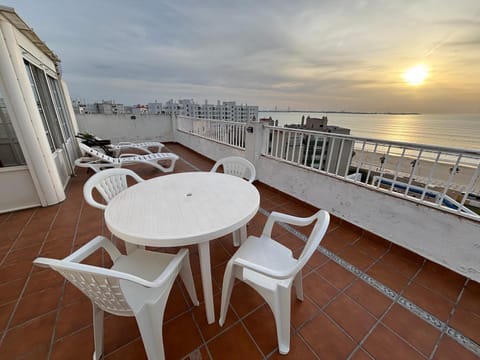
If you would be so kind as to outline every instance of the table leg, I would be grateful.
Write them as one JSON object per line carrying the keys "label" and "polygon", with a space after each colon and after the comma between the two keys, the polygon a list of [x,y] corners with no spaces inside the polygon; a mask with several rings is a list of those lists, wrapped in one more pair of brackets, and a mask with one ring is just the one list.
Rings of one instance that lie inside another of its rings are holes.
{"label": "table leg", "polygon": [[205,304],[207,320],[208,324],[211,324],[215,322],[214,306],[213,299],[212,281],[211,274],[210,254],[209,241],[205,242],[198,243],[199,252],[199,256],[201,272],[202,282]]}

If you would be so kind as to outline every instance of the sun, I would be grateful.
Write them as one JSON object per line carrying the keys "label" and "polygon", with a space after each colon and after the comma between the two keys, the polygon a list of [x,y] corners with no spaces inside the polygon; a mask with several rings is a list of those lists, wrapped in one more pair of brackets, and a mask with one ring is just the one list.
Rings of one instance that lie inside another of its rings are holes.
{"label": "sun", "polygon": [[406,82],[410,85],[415,86],[422,85],[429,74],[428,72],[428,68],[424,65],[423,64],[419,64],[408,69],[403,73],[403,77]]}

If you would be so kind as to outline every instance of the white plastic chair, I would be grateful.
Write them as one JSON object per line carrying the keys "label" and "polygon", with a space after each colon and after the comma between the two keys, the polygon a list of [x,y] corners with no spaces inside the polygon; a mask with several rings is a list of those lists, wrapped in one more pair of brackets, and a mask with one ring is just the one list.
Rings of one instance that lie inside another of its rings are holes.
{"label": "white plastic chair", "polygon": [[[96,188],[107,204],[117,195],[128,188],[127,179],[129,177],[133,178],[137,183],[145,181],[132,170],[123,168],[115,168],[113,169],[106,169],[91,176],[85,183],[83,189],[84,197],[87,203],[93,207],[103,210],[105,209],[107,205],[97,202],[93,197],[93,189]],[[145,249],[145,247],[127,242],[125,242],[125,248],[128,255],[137,248]]]}
{"label": "white plastic chair", "polygon": [[[256,175],[256,171],[254,166],[251,162],[244,158],[235,156],[231,156],[218,160],[214,165],[211,170],[211,172],[216,172],[221,165],[222,165],[224,173],[236,176],[248,180],[251,184],[255,179]],[[234,246],[238,246],[246,240],[247,236],[247,230],[245,225],[238,230],[233,233],[233,242]]]}
{"label": "white plastic chair", "polygon": [[[80,148],[83,152],[88,153],[92,157],[81,157],[75,160],[75,165],[79,167],[84,167],[91,168],[93,171],[98,172],[103,169],[108,168],[118,168],[130,164],[146,164],[154,167],[164,172],[172,172],[174,169],[175,163],[179,158],[176,154],[170,153],[152,153],[140,155],[138,154],[122,154],[118,157],[112,157],[99,150],[86,145],[87,144],[79,143]],[[170,161],[170,164],[167,168],[158,162],[164,160]]]}
{"label": "white plastic chair", "polygon": [[93,197],[92,191],[95,187],[107,204],[117,195],[128,187],[127,181],[127,177],[132,177],[137,183],[145,181],[132,170],[123,168],[115,168],[104,170],[93,175],[85,182],[83,189],[84,197],[88,204],[96,208],[104,210],[106,208],[106,204],[98,203]]}
{"label": "white plastic chair", "polygon": [[[323,210],[310,217],[301,218],[275,212],[271,213],[265,225],[261,237],[250,236],[240,247],[227,264],[223,281],[219,325],[223,326],[230,301],[233,286],[236,278],[240,279],[255,289],[266,301],[273,313],[275,321],[280,354],[288,354],[290,345],[290,327],[291,285],[295,284],[297,300],[303,300],[302,269],[319,245],[327,230],[329,222],[329,213]],[[317,220],[315,225],[300,256],[296,260],[290,249],[272,239],[271,234],[274,223],[278,221],[299,226],[306,226]]]}
{"label": "white plastic chair", "polygon": [[251,183],[255,180],[256,175],[256,171],[254,166],[251,162],[244,158],[235,156],[231,156],[218,160],[214,165],[211,170],[211,172],[216,172],[221,165],[222,165],[224,173],[232,175],[246,179]]}
{"label": "white plastic chair", "polygon": [[[93,360],[103,359],[103,327],[104,311],[121,316],[135,316],[148,358],[152,360],[164,359],[162,328],[164,312],[169,294],[177,275],[179,274],[194,305],[199,305],[193,281],[187,249],[182,249],[176,254],[169,254],[147,251],[138,249],[129,255],[122,255],[112,242],[102,236],[98,236],[62,260],[43,258],[34,259],[34,265],[49,267],[58,272],[85,294],[92,301],[93,309],[94,349]],[[104,248],[111,258],[114,264],[110,269],[79,263],[100,248]]]}

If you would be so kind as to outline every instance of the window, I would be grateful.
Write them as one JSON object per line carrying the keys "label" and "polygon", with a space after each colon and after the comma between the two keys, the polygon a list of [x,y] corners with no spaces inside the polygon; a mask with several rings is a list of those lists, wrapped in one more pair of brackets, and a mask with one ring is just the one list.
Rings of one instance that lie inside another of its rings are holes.
{"label": "window", "polygon": [[1,88],[0,90],[0,167],[4,167],[24,165],[25,161],[24,157],[13,127],[10,118],[3,96]]}

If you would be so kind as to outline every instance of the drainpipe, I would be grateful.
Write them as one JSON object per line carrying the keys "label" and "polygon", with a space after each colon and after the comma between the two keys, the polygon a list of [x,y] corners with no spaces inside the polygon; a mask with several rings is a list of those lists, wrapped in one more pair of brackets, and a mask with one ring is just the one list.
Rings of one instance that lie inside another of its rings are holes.
{"label": "drainpipe", "polygon": [[5,89],[5,99],[13,125],[22,149],[30,173],[42,206],[52,205],[64,200],[66,196],[56,166],[54,162],[42,122],[37,107],[19,48],[14,35],[13,26],[0,18],[0,69],[1,79]]}

